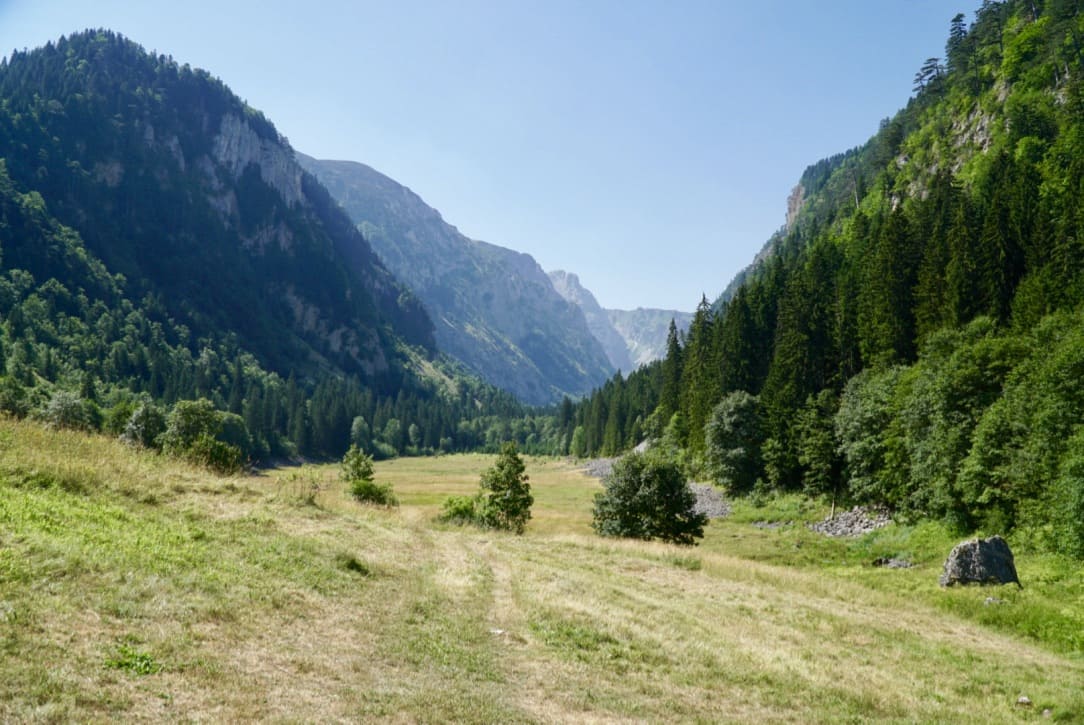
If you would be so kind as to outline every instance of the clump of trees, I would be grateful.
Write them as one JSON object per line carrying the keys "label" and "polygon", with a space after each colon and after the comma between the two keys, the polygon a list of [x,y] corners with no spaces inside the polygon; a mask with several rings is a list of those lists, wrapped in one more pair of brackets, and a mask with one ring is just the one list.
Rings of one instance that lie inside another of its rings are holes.
{"label": "clump of trees", "polygon": [[446,522],[460,524],[473,524],[486,528],[511,531],[522,535],[531,516],[531,508],[534,502],[529,483],[529,477],[525,472],[525,464],[514,442],[505,442],[493,466],[485,470],[481,475],[479,492],[473,496],[453,496],[446,500],[439,519]]}
{"label": "clump of trees", "polygon": [[604,491],[596,495],[593,513],[593,528],[599,535],[647,540],[653,539],[690,546],[703,536],[703,528],[707,521],[706,515],[694,511],[695,496],[688,486],[684,472],[678,464],[657,454],[642,454],[633,452],[623,457],[614,464],[613,471],[604,483]]}

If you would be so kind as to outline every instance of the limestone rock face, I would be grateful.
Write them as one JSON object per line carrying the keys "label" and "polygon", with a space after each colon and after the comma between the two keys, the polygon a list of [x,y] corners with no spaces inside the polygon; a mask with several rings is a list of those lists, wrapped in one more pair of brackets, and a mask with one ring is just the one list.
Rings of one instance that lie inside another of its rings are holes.
{"label": "limestone rock face", "polygon": [[509,391],[527,403],[543,405],[561,401],[562,396],[579,397],[602,385],[615,371],[601,343],[592,333],[582,310],[561,296],[536,260],[529,255],[466,237],[408,188],[365,165],[356,162],[319,160],[297,153],[299,163],[322,182],[357,225],[390,271],[409,286],[432,315],[437,346],[488,382]]}
{"label": "limestone rock face", "polygon": [[1002,584],[1015,583],[1020,586],[1013,555],[1008,545],[1002,537],[996,535],[990,538],[969,540],[956,545],[950,553],[945,563],[939,582],[941,586],[976,583],[981,584]]}
{"label": "limestone rock face", "polygon": [[263,181],[276,190],[288,204],[300,204],[304,198],[302,187],[302,169],[288,148],[281,144],[261,138],[246,121],[231,112],[222,117],[220,129],[214,140],[214,158],[236,178],[251,164],[256,164]]}
{"label": "limestone rock face", "polygon": [[633,369],[656,360],[662,359],[666,357],[669,326],[672,319],[676,324],[678,331],[683,333],[687,331],[693,318],[693,313],[642,307],[634,310],[607,309],[606,313],[618,334],[624,339],[633,364]]}
{"label": "limestone rock face", "polygon": [[579,279],[578,275],[560,270],[555,270],[547,273],[555,289],[563,298],[578,306],[583,312],[589,328],[594,337],[601,343],[613,368],[628,373],[635,369],[626,341],[618,332],[591,292],[583,287]]}

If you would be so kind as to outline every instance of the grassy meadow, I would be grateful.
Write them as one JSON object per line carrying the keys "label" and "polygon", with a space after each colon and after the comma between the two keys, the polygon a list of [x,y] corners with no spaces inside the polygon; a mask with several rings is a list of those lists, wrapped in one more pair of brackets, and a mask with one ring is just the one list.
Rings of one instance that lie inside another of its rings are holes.
{"label": "grassy meadow", "polygon": [[[394,509],[361,507],[346,496],[334,465],[286,468],[224,479],[105,439],[0,420],[0,721],[96,721],[697,722],[1003,722],[1039,720],[1084,721],[1084,573],[1069,561],[1017,552],[1023,588],[940,590],[936,577],[953,538],[936,525],[892,526],[858,540],[828,540],[803,526],[827,511],[794,498],[737,504],[730,518],[709,524],[702,546],[691,548],[597,538],[590,530],[591,499],[600,486],[567,462],[532,458],[527,465],[535,497],[534,516],[523,537],[433,523],[445,495],[472,493],[491,457],[478,455],[398,460],[377,464],[377,481],[392,483],[401,505]],[[912,569],[886,570],[870,564],[880,555],[908,558]]]}

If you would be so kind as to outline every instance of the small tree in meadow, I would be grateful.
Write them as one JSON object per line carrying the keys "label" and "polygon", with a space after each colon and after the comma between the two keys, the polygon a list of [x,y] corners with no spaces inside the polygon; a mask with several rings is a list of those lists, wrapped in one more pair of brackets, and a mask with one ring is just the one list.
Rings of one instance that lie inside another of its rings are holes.
{"label": "small tree in meadow", "polygon": [[505,442],[495,464],[482,473],[479,492],[473,496],[451,496],[444,502],[439,520],[461,525],[470,523],[487,528],[510,530],[521,535],[529,519],[533,499],[525,470],[525,465],[518,453],[514,442]]}
{"label": "small tree in meadow", "polygon": [[525,470],[525,465],[517,450],[514,442],[505,442],[496,462],[492,467],[483,472],[481,479],[482,497],[480,511],[480,519],[482,524],[490,528],[509,530],[522,535],[527,522],[531,517],[530,509],[533,504],[533,499]]}
{"label": "small tree in meadow", "polygon": [[394,495],[390,484],[379,484],[374,481],[373,459],[355,445],[351,446],[341,461],[340,478],[348,485],[350,495],[358,501],[364,503],[369,503],[386,506],[394,506],[399,503]]}

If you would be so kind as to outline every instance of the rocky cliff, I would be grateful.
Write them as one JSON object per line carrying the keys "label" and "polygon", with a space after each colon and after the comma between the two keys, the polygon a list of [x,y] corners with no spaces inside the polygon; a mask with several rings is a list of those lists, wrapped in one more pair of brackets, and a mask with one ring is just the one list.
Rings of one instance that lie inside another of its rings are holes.
{"label": "rocky cliff", "polygon": [[346,161],[321,161],[298,153],[299,162],[324,183],[372,245],[389,269],[412,288],[433,317],[437,347],[460,360],[489,383],[510,391],[526,402],[545,405],[565,395],[583,396],[615,372],[601,344],[594,338],[580,309],[560,296],[533,257],[464,236],[411,190],[364,164]]}
{"label": "rocky cliff", "polygon": [[601,343],[612,366],[616,369],[627,373],[639,366],[633,362],[626,339],[615,329],[607,312],[600,306],[592,293],[581,285],[578,275],[560,270],[548,272],[550,279],[558,293],[567,300],[577,305],[583,312],[590,330],[597,340]]}

